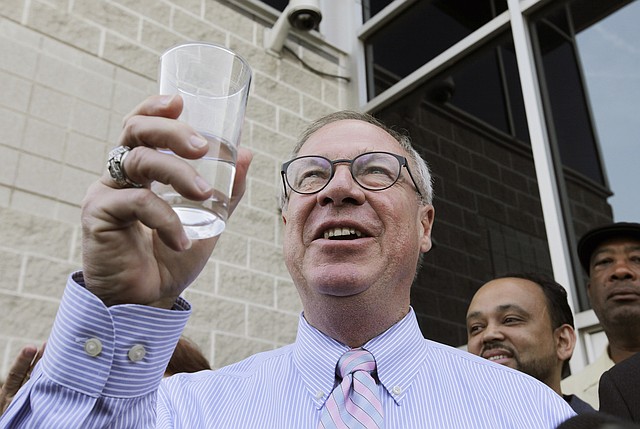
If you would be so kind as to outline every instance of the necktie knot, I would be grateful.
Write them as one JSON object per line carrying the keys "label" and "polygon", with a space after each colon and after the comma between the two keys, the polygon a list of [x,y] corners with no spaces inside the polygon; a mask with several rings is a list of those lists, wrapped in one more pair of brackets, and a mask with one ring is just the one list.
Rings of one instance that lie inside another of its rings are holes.
{"label": "necktie knot", "polygon": [[357,371],[365,371],[371,374],[376,368],[375,359],[371,353],[363,349],[353,349],[348,351],[339,359],[336,371],[337,375],[342,378]]}
{"label": "necktie knot", "polygon": [[318,429],[366,429],[383,428],[384,424],[383,417],[383,411],[378,388],[374,379],[370,374],[376,369],[376,363],[371,353],[362,349],[353,349],[348,351],[340,358],[336,367],[336,373],[341,383],[336,386],[327,400],[321,414]]}

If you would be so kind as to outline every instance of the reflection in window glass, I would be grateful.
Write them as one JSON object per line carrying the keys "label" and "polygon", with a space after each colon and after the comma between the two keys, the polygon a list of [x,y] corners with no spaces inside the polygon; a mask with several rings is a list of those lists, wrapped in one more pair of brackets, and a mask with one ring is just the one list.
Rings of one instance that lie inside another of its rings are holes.
{"label": "reflection in window glass", "polygon": [[[501,13],[507,9],[506,0],[500,0],[486,1],[481,1],[468,2],[462,1],[449,1],[449,7],[455,10],[461,10],[470,7],[475,7],[477,3],[485,3],[490,4],[496,10],[495,14]],[[393,2],[393,0],[362,0],[363,15],[363,19],[365,22],[374,16],[387,6]],[[423,3],[427,3],[429,0],[419,0]]]}
{"label": "reflection in window glass", "polygon": [[264,3],[280,11],[284,10],[288,4],[289,0],[260,0]]}
{"label": "reflection in window glass", "polygon": [[560,153],[562,164],[588,177],[597,183],[603,184],[603,176],[598,157],[596,143],[586,101],[583,83],[576,58],[573,40],[570,35],[563,34],[557,26],[553,25],[546,20],[540,20],[535,25],[541,52],[544,79],[554,131]]}
{"label": "reflection in window glass", "polygon": [[504,36],[456,65],[443,76],[435,78],[427,86],[426,92],[431,101],[439,103],[445,108],[454,108],[465,113],[466,120],[481,122],[523,142],[530,143],[522,93],[513,46],[510,37]]}
{"label": "reflection in window glass", "polygon": [[379,12],[394,0],[364,0],[362,5],[363,9],[363,19],[365,22]]}
{"label": "reflection in window glass", "polygon": [[489,21],[496,13],[490,0],[434,0],[434,1],[418,1],[381,28],[365,41],[368,67],[368,76],[369,98],[374,97],[476,30]]}
{"label": "reflection in window glass", "polygon": [[455,89],[451,102],[455,106],[492,125],[505,132],[509,131],[505,100],[505,96],[502,85],[502,78],[499,72],[499,65],[496,55],[497,51],[492,49],[454,73],[453,78]]}
{"label": "reflection in window glass", "polygon": [[614,221],[640,221],[640,208],[637,185],[640,181],[640,171],[637,164],[640,159],[640,122],[637,115],[640,110],[640,52],[637,47],[637,42],[640,38],[640,1],[631,3],[577,36],[577,41],[599,140],[602,154],[606,168],[608,183],[613,195],[608,201],[613,207]]}
{"label": "reflection in window glass", "polygon": [[[597,139],[590,105],[585,88],[584,74],[577,49],[576,34],[601,21],[627,4],[630,0],[611,0],[604,2],[594,2],[590,0],[574,0],[566,2],[550,3],[550,7],[542,10],[533,17],[531,26],[533,41],[537,47],[536,51],[542,94],[549,133],[550,142],[559,158],[555,159],[558,166],[556,172],[565,186],[559,189],[562,195],[563,209],[570,240],[570,247],[574,253],[574,272],[578,285],[586,284],[587,279],[576,259],[576,241],[590,228],[613,221],[612,208],[608,201],[611,194],[605,173]],[[580,310],[587,310],[590,306],[585,288],[578,287],[576,291]],[[602,55],[598,55],[598,62],[606,61]],[[609,59],[616,64],[621,58]]]}

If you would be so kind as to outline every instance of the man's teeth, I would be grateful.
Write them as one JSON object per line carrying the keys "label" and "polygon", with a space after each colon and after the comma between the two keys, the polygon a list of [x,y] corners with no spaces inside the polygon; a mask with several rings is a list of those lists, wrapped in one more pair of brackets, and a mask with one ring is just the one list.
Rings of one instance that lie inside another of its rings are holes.
{"label": "man's teeth", "polygon": [[324,239],[328,239],[332,237],[336,237],[354,235],[357,237],[362,237],[362,232],[358,231],[353,228],[342,228],[338,227],[334,228],[328,230],[324,232]]}
{"label": "man's teeth", "polygon": [[502,359],[506,359],[509,358],[505,355],[496,355],[498,356],[493,356],[488,358],[488,360],[493,361]]}

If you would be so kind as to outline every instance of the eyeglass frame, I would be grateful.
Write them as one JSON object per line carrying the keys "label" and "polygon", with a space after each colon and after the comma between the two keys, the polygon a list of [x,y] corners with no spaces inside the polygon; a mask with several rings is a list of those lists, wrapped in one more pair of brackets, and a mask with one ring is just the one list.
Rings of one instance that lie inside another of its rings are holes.
{"label": "eyeglass frame", "polygon": [[[281,167],[281,176],[283,184],[285,198],[288,198],[287,189],[287,185],[294,192],[303,195],[312,195],[322,191],[328,185],[335,175],[336,169],[335,164],[348,164],[350,173],[353,180],[356,183],[362,188],[369,191],[382,191],[388,189],[397,183],[401,175],[402,167],[405,167],[410,177],[419,196],[422,197],[422,194],[409,168],[408,161],[406,157],[389,152],[383,151],[372,151],[359,154],[351,159],[340,159],[332,160],[320,155],[306,155],[297,157],[283,163]],[[387,154],[392,156],[398,160],[399,166],[398,174],[394,181],[389,185],[383,188],[377,189],[368,188],[360,183],[356,178],[353,171],[353,162],[357,159],[365,155],[377,154],[378,153]],[[316,191],[310,192],[301,192],[296,190],[290,185],[286,171],[291,163],[302,158],[320,158],[326,160],[330,165],[330,174],[328,179],[324,185]]]}

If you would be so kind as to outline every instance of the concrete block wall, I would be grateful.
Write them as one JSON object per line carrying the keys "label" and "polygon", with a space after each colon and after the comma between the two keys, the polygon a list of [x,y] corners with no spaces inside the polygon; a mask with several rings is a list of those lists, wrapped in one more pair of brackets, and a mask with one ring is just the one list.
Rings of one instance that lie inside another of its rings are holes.
{"label": "concrete block wall", "polygon": [[[245,198],[234,214],[204,272],[185,293],[195,308],[185,334],[197,342],[216,368],[258,351],[274,348],[294,340],[301,304],[281,257],[281,222],[275,198],[279,185],[279,168],[305,124],[318,116],[345,107],[347,84],[311,73],[289,55],[278,59],[262,49],[264,25],[249,16],[213,0],[2,0],[0,6],[0,186],[0,377],[5,375],[13,358],[24,343],[40,344],[47,338],[68,274],[81,267],[80,230],[80,204],[87,187],[104,172],[107,152],[117,144],[123,116],[147,96],[156,92],[157,57],[163,50],[181,41],[202,40],[223,44],[239,52],[251,64],[255,74],[241,143],[255,152]],[[346,59],[338,52],[295,46],[299,54],[312,65],[328,73],[342,73]]]}

